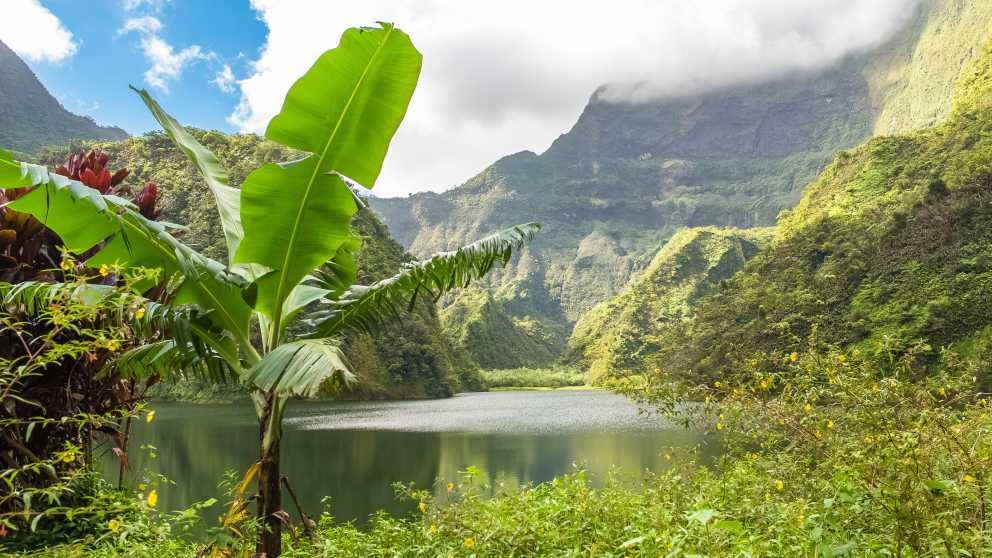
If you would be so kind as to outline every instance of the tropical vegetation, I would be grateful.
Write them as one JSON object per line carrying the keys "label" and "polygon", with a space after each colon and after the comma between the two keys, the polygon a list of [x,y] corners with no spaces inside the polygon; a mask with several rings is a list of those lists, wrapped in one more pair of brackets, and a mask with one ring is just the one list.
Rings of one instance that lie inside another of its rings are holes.
{"label": "tropical vegetation", "polygon": [[[199,167],[215,199],[230,261],[226,266],[199,253],[172,237],[173,224],[152,222],[139,207],[118,196],[101,192],[38,165],[15,162],[8,152],[0,152],[0,184],[6,189],[29,189],[7,208],[34,216],[58,234],[69,254],[86,255],[84,266],[131,279],[135,270],[153,270],[157,273],[127,281],[134,294],[120,294],[92,284],[23,282],[9,289],[2,302],[9,311],[33,314],[67,296],[114,300],[118,306],[135,309],[121,317],[143,333],[143,342],[119,355],[112,365],[135,378],[166,370],[217,379],[233,376],[249,386],[259,420],[260,460],[249,468],[241,485],[257,480],[258,535],[257,552],[273,558],[281,553],[282,527],[288,518],[281,502],[280,448],[283,417],[289,398],[314,396],[323,384],[346,385],[355,382],[336,335],[349,329],[370,333],[424,296],[437,296],[481,277],[499,262],[504,262],[539,228],[532,224],[511,228],[459,249],[405,266],[399,274],[368,286],[357,285],[356,253],[362,240],[351,231],[351,220],[362,202],[345,178],[369,189],[374,185],[390,142],[403,117],[419,76],[421,57],[406,35],[389,24],[377,29],[347,30],[338,48],[326,52],[290,90],[282,109],[267,126],[266,138],[308,154],[292,162],[267,164],[249,173],[240,189],[233,188],[219,160],[171,117],[144,91],[137,91],[171,139]],[[169,292],[160,304],[141,295],[160,286]],[[234,501],[231,516],[240,517],[249,500]]]}

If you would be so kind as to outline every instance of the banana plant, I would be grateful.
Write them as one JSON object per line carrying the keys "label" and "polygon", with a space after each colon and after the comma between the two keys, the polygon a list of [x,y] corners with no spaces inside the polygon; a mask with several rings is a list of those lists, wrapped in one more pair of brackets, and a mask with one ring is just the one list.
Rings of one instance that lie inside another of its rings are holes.
{"label": "banana plant", "polygon": [[[422,58],[406,34],[388,23],[376,28],[357,28],[346,31],[337,47],[324,53],[288,91],[280,112],[267,124],[266,138],[306,154],[298,160],[264,165],[249,174],[239,189],[231,185],[222,163],[143,90],[135,90],[170,137],[202,173],[215,199],[224,232],[229,262],[221,263],[198,253],[172,236],[176,225],[149,220],[128,200],[99,192],[39,166],[12,160],[10,153],[0,150],[0,189],[29,188],[8,207],[33,215],[60,236],[69,252],[85,258],[85,265],[125,274],[136,269],[160,270],[159,285],[167,284],[168,301],[153,302],[140,296],[156,284],[138,280],[126,304],[144,310],[127,314],[135,330],[147,333],[148,343],[121,354],[116,362],[134,374],[174,366],[180,373],[188,365],[233,374],[250,389],[260,428],[260,460],[250,469],[258,478],[258,515],[265,528],[260,533],[255,552],[271,558],[281,554],[281,525],[287,517],[282,508],[280,488],[280,448],[283,416],[289,399],[315,396],[323,386],[355,382],[338,339],[346,331],[374,334],[382,323],[400,316],[423,296],[438,297],[484,276],[497,264],[504,264],[540,227],[534,223],[512,227],[464,247],[405,265],[395,276],[368,286],[357,285],[356,255],[362,240],[351,232],[351,219],[362,203],[346,180],[365,188],[374,187],[393,135],[402,121],[419,77]],[[41,288],[23,284],[0,289],[0,304],[25,312],[65,293],[58,285]]]}

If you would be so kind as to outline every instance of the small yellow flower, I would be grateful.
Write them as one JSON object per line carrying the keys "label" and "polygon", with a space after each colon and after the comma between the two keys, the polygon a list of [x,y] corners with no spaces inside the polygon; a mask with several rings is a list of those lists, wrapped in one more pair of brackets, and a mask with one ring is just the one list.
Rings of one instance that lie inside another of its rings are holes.
{"label": "small yellow flower", "polygon": [[722,386],[722,382],[718,380],[719,381],[714,382],[714,387],[719,388]]}
{"label": "small yellow flower", "polygon": [[837,357],[838,362],[843,363],[846,361],[846,356],[842,354]]}
{"label": "small yellow flower", "polygon": [[789,360],[794,363],[797,362],[799,356],[797,352],[792,352],[789,356]]}
{"label": "small yellow flower", "polygon": [[105,264],[102,264],[99,269],[99,274],[104,277],[108,276],[110,272],[110,271],[109,267]]}
{"label": "small yellow flower", "polygon": [[115,339],[112,339],[107,342],[106,349],[111,352],[115,352],[119,349],[120,345],[119,341]]}
{"label": "small yellow flower", "polygon": [[805,405],[805,411],[808,412],[806,413],[811,412],[812,408],[811,404],[807,402]]}
{"label": "small yellow flower", "polygon": [[147,413],[145,418],[147,423],[151,423],[154,420],[155,416],[155,412],[156,411],[152,410]]}
{"label": "small yellow flower", "polygon": [[427,506],[425,502],[424,501],[420,501],[418,508],[421,513],[426,513],[427,511]]}
{"label": "small yellow flower", "polygon": [[148,494],[146,498],[147,505],[154,508],[157,504],[158,499],[157,492],[154,488]]}
{"label": "small yellow flower", "polygon": [[722,423],[718,422],[716,424],[716,429],[718,430],[722,430],[724,429],[724,425]]}
{"label": "small yellow flower", "polygon": [[435,525],[431,525],[429,529],[429,533],[432,535],[436,535],[438,531],[437,527]]}
{"label": "small yellow flower", "polygon": [[475,542],[474,538],[470,537],[464,540],[463,546],[467,549],[471,549],[474,548],[476,543]]}
{"label": "small yellow flower", "polygon": [[977,480],[973,476],[969,474],[965,474],[962,479],[965,482],[974,482]]}
{"label": "small yellow flower", "polygon": [[62,461],[65,463],[71,463],[75,461],[76,460],[76,456],[74,452],[70,451],[64,453],[62,457]]}
{"label": "small yellow flower", "polygon": [[766,492],[765,495],[765,499],[766,501],[771,499],[771,494],[768,492]]}
{"label": "small yellow flower", "polygon": [[63,259],[60,264],[60,268],[64,271],[68,271],[72,268],[72,264],[71,261]]}
{"label": "small yellow flower", "polygon": [[834,424],[832,420],[828,420],[826,424],[826,428],[831,429],[834,427]]}
{"label": "small yellow flower", "polygon": [[135,310],[134,317],[137,319],[142,319],[145,315],[146,311],[144,307],[140,307]]}
{"label": "small yellow flower", "polygon": [[136,486],[139,491],[144,491],[146,488],[148,486],[144,483],[140,483]]}
{"label": "small yellow flower", "polygon": [[453,482],[448,482],[447,485],[447,491],[450,492],[454,490],[455,486]]}
{"label": "small yellow flower", "polygon": [[780,425],[784,425],[785,424],[785,420],[783,418],[779,418],[778,420],[778,424]]}
{"label": "small yellow flower", "polygon": [[818,439],[822,438],[822,434],[821,431],[818,430],[814,432],[814,436]]}
{"label": "small yellow flower", "polygon": [[781,480],[776,480],[775,483],[775,487],[777,491],[782,491],[784,488],[784,482]]}
{"label": "small yellow flower", "polygon": [[938,389],[938,394],[943,397],[944,396],[946,396],[946,390],[943,386]]}
{"label": "small yellow flower", "polygon": [[108,522],[108,528],[111,532],[115,533],[119,532],[121,526],[120,522],[116,519],[110,519]]}

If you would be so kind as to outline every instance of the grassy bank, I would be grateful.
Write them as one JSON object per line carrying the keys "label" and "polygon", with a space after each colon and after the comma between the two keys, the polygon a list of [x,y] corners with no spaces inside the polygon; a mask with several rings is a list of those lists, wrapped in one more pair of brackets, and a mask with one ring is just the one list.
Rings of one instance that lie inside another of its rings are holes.
{"label": "grassy bank", "polygon": [[586,385],[586,378],[584,373],[573,368],[565,367],[554,367],[552,368],[522,368],[495,370],[482,370],[482,376],[487,386],[491,389],[547,388],[556,388],[579,387]]}

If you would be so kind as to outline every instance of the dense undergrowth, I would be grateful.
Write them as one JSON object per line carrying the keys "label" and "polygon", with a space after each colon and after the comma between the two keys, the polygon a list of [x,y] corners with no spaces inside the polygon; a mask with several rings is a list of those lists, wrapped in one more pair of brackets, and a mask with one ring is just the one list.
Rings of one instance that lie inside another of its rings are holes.
{"label": "dense undergrowth", "polygon": [[[312,541],[301,532],[286,536],[286,556],[614,556],[983,556],[992,551],[992,532],[989,527],[989,471],[992,464],[992,415],[975,382],[975,366],[947,354],[948,367],[941,373],[920,381],[921,362],[906,355],[885,372],[856,354],[812,351],[742,364],[739,374],[712,385],[689,388],[708,402],[691,408],[668,404],[676,386],[630,382],[621,387],[643,395],[661,411],[722,438],[727,454],[711,467],[697,464],[691,451],[665,453],[672,466],[635,482],[619,473],[606,479],[591,479],[582,470],[539,485],[520,488],[486,484],[476,470],[467,471],[459,483],[426,490],[402,486],[398,496],[421,502],[417,517],[399,518],[380,513],[364,530],[323,517]],[[47,556],[196,556],[204,545],[183,541],[160,515],[149,528],[146,516],[131,518],[115,532],[94,534],[88,542],[46,550]],[[248,551],[236,541],[228,550],[239,556]]]}
{"label": "dense undergrowth", "polygon": [[496,370],[483,370],[481,374],[486,386],[491,389],[508,388],[551,388],[574,387],[586,385],[586,374],[576,369],[567,367],[554,367],[545,369],[523,368]]}

